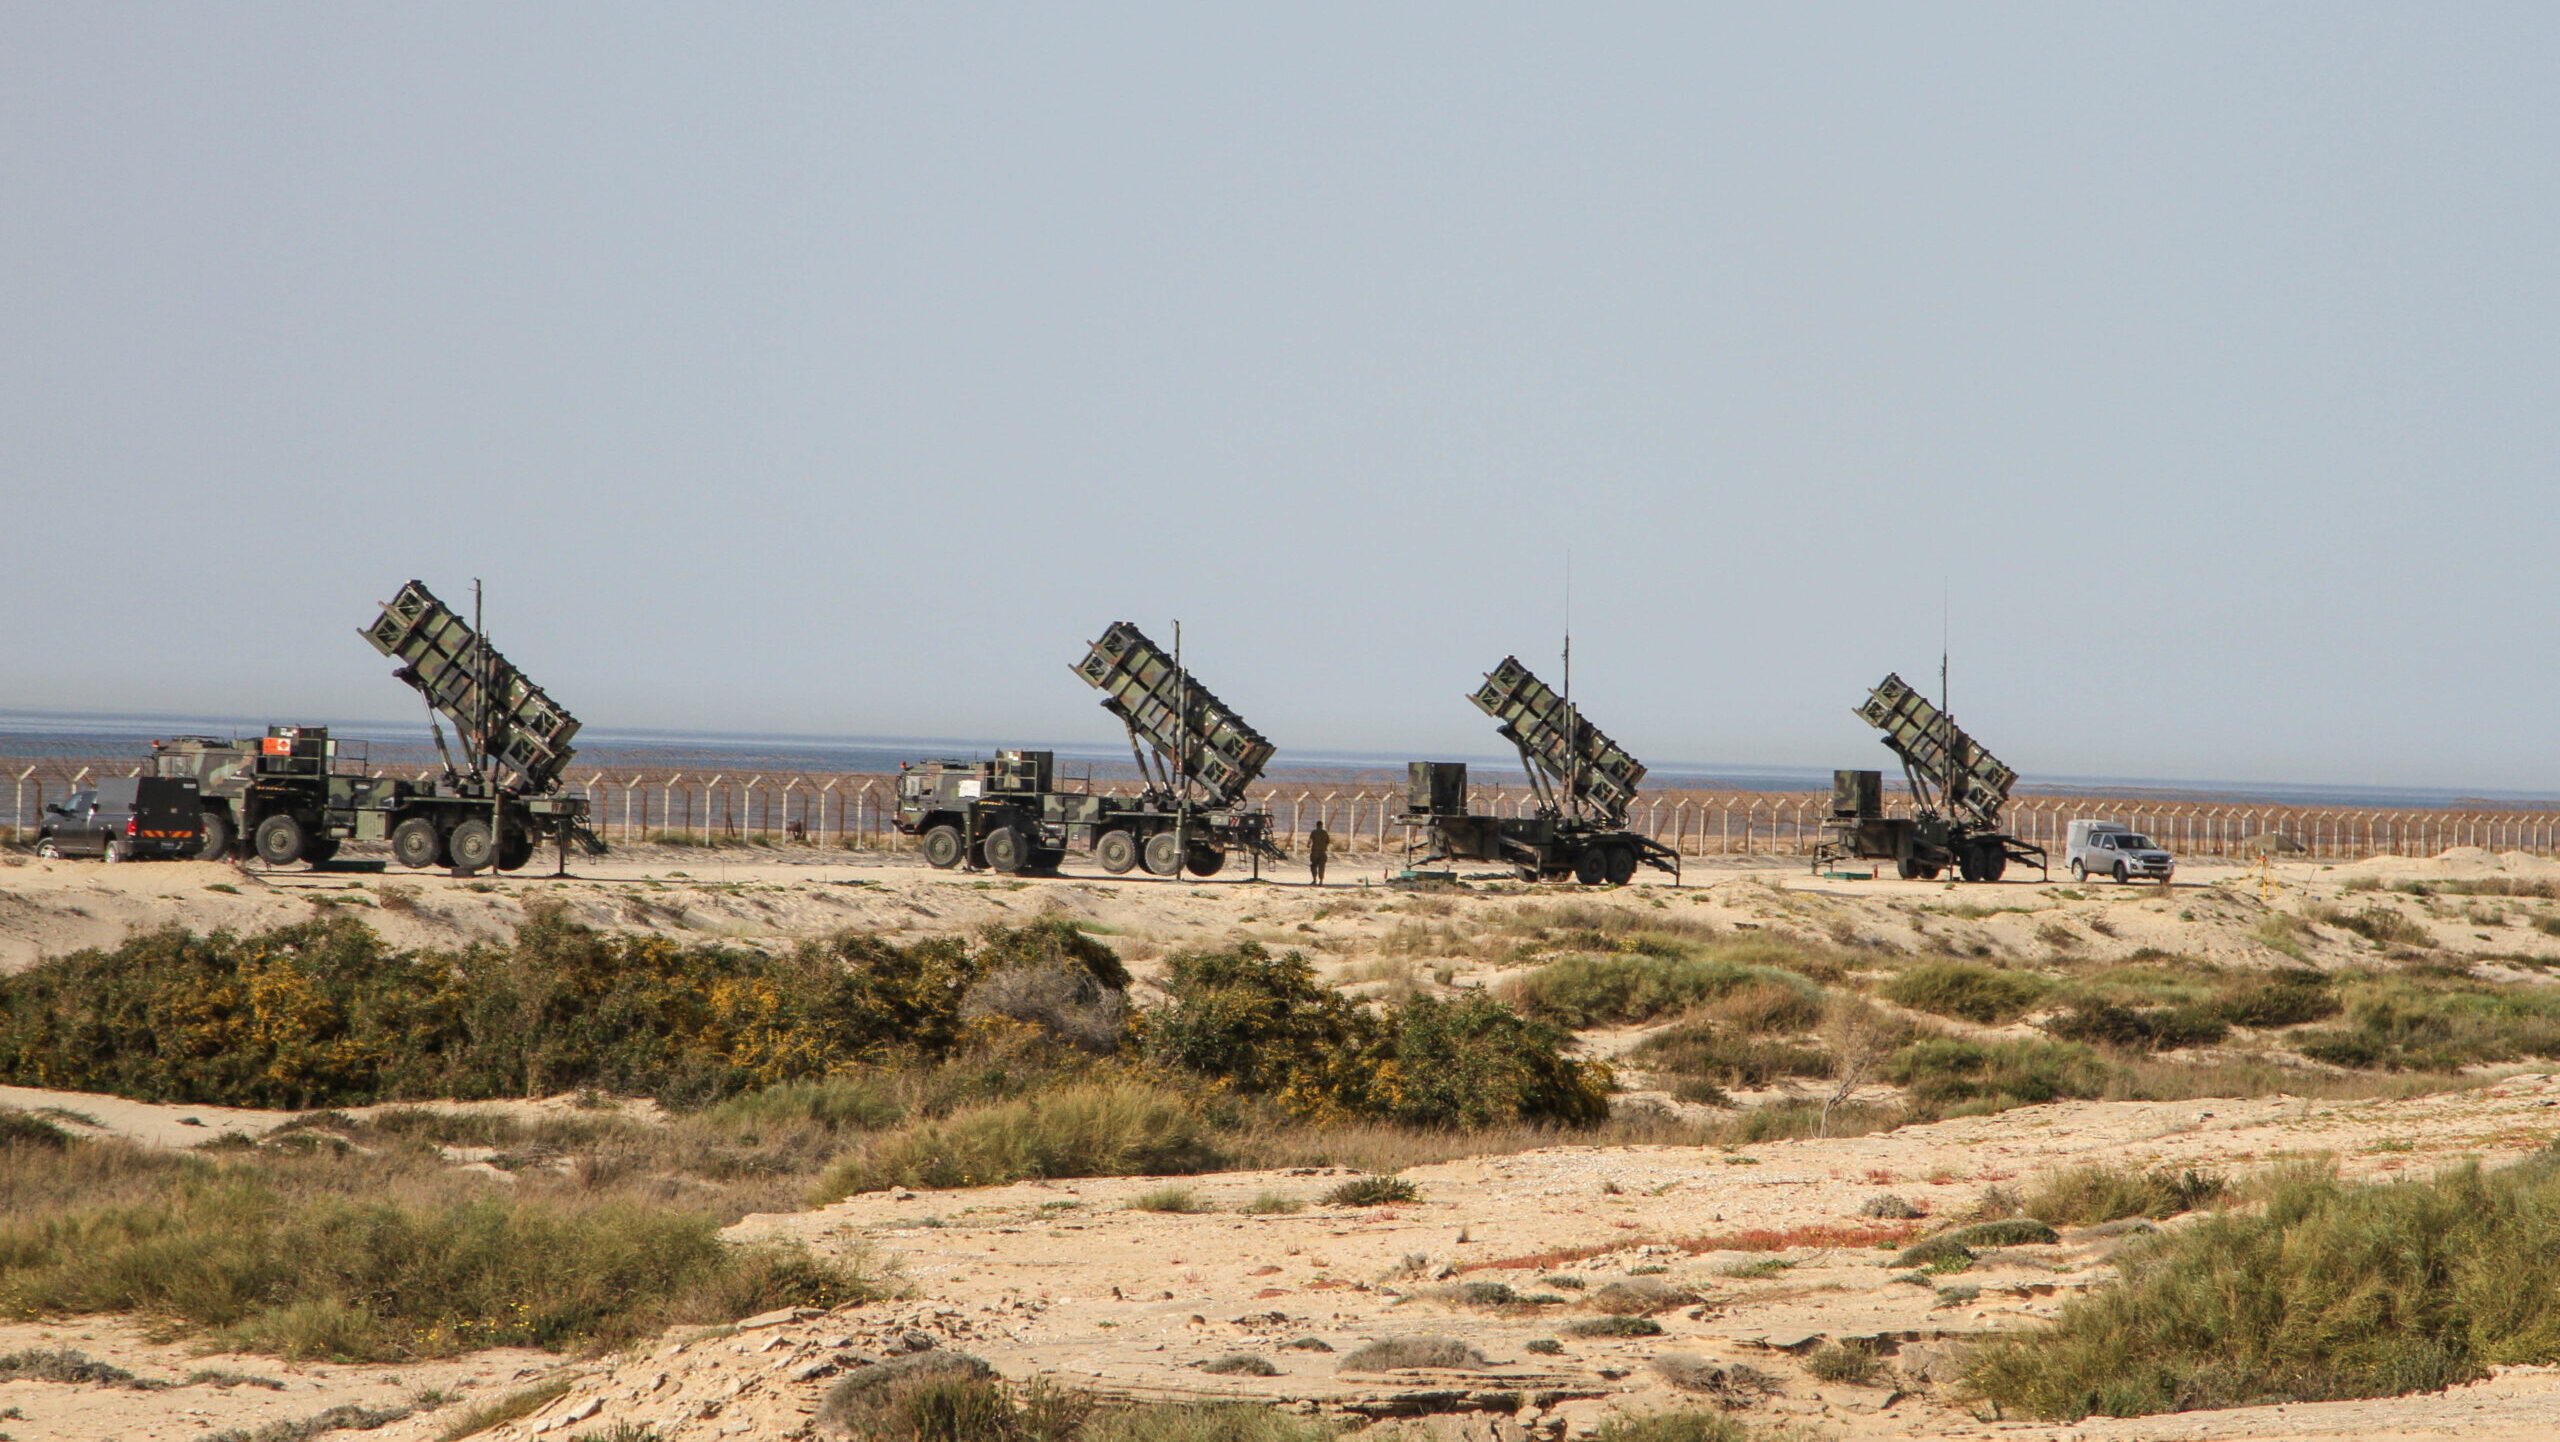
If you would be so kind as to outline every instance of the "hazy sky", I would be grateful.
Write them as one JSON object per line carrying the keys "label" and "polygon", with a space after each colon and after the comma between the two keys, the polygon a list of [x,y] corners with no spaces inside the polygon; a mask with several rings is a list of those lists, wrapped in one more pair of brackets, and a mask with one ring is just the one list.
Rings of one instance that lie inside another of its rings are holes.
{"label": "hazy sky", "polygon": [[1463,696],[1507,650],[1552,674],[1571,551],[1577,699],[1644,758],[1831,767],[1882,757],[1850,709],[1887,669],[1933,683],[1947,596],[1959,718],[2025,772],[2560,789],[2554,440],[2560,439],[2560,12],[2549,6],[1315,6],[69,6],[11,1],[0,13],[0,707],[401,718],[416,708],[355,631],[411,575],[459,601],[484,577],[497,643],[591,726],[1102,740],[1112,729],[1069,666],[1112,619],[1184,631],[1196,671],[1285,751],[1488,752],[1499,744]]}

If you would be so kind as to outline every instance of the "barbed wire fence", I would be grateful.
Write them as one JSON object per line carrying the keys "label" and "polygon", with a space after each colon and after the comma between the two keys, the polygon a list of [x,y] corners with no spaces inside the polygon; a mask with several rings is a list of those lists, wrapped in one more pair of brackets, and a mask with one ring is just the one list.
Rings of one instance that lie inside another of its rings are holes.
{"label": "barbed wire fence", "polygon": [[[2188,858],[2233,858],[2269,849],[2327,861],[2376,855],[2431,856],[2459,846],[2551,856],[2560,851],[2560,809],[2315,807],[2259,803],[2028,794],[2013,799],[2004,816],[2011,834],[2060,854],[2068,821],[2084,818],[2118,820]],[[606,767],[572,778],[567,788],[588,798],[597,832],[609,842],[707,846],[764,845],[895,852],[914,848],[895,828],[895,779],[875,772],[680,771]],[[1630,827],[1685,856],[1809,856],[1822,839],[1830,793],[1668,790],[1644,794],[1632,809]],[[1403,850],[1409,832],[1395,823],[1406,805],[1403,788],[1380,785],[1294,785],[1285,781],[1253,788],[1251,798],[1271,811],[1275,834],[1294,852],[1320,820],[1338,852],[1384,854]],[[129,757],[0,759],[0,779],[10,787],[8,838],[25,841],[40,825],[44,807],[105,776],[138,775],[142,765]],[[1534,813],[1534,796],[1525,786],[1480,784],[1471,789],[1471,810],[1523,818]],[[386,767],[368,773],[428,779],[434,770]],[[1102,795],[1134,796],[1135,784],[1096,782]],[[1889,800],[1887,814],[1908,814],[1907,797]]]}

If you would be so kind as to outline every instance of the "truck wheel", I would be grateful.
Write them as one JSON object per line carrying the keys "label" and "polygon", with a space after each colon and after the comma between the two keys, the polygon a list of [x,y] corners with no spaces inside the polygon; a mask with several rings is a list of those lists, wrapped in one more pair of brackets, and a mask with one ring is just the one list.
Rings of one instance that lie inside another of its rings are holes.
{"label": "truck wheel", "polygon": [[1611,847],[1605,855],[1606,878],[1611,885],[1627,885],[1633,880],[1638,864],[1634,850],[1624,847]]}
{"label": "truck wheel", "polygon": [[1576,859],[1573,869],[1575,880],[1584,885],[1602,885],[1607,880],[1607,865],[1603,850],[1598,847],[1584,850]]}
{"label": "truck wheel", "polygon": [[50,836],[39,840],[36,850],[39,859],[56,860],[63,858],[58,841]]}
{"label": "truck wheel", "polygon": [[2081,859],[2075,858],[2069,862],[2069,870],[2075,882],[2085,883],[2087,878],[2087,870]]}
{"label": "truck wheel", "polygon": [[253,845],[259,859],[272,866],[290,865],[302,859],[307,845],[307,835],[299,819],[289,813],[276,813],[265,818],[259,822],[253,835]]}
{"label": "truck wheel", "polygon": [[1985,883],[1998,883],[2005,873],[2008,858],[2005,848],[1996,842],[1987,842],[1980,849],[1977,856],[1976,880]]}
{"label": "truck wheel", "polygon": [[1141,847],[1135,836],[1128,831],[1115,829],[1104,833],[1095,844],[1095,853],[1098,863],[1106,872],[1117,875],[1127,873],[1139,864]]}
{"label": "truck wheel", "polygon": [[467,873],[475,873],[487,868],[493,858],[494,842],[488,824],[475,818],[457,825],[450,834],[448,848],[452,868]]}
{"label": "truck wheel", "polygon": [[2120,885],[2128,882],[2129,876],[2127,863],[2119,859],[2115,864],[2113,870],[2113,879]]}
{"label": "truck wheel", "polygon": [[1066,856],[1064,849],[1042,848],[1032,853],[1027,870],[1041,875],[1055,875]]}
{"label": "truck wheel", "polygon": [[314,838],[306,848],[305,859],[316,866],[334,859],[340,848],[341,838],[324,835]]}
{"label": "truck wheel", "polygon": [[104,842],[100,859],[107,864],[120,863],[128,858],[126,843],[121,837],[109,837]]}
{"label": "truck wheel", "polygon": [[1226,854],[1222,849],[1204,846],[1192,847],[1186,859],[1186,865],[1192,874],[1204,877],[1213,876],[1223,869],[1226,861]]}
{"label": "truck wheel", "polygon": [[1024,870],[1030,849],[1018,829],[1009,824],[993,828],[982,840],[981,849],[989,866],[998,873],[1013,874]]}
{"label": "truck wheel", "polygon": [[390,841],[394,857],[402,866],[421,869],[434,866],[442,859],[443,843],[432,821],[422,817],[413,817],[398,824],[391,833]]}
{"label": "truck wheel", "polygon": [[536,840],[526,831],[510,826],[505,833],[499,848],[498,866],[501,871],[519,870],[531,860],[537,848]]}
{"label": "truck wheel", "polygon": [[1171,830],[1150,837],[1145,843],[1143,850],[1143,865],[1149,873],[1159,876],[1176,876],[1179,872],[1182,859]]}
{"label": "truck wheel", "polygon": [[200,815],[201,841],[194,858],[206,861],[223,860],[231,848],[232,836],[228,818],[220,811],[206,809]]}
{"label": "truck wheel", "polygon": [[949,869],[959,864],[966,846],[958,829],[947,824],[930,828],[924,835],[922,847],[924,857],[929,865],[937,869]]}
{"label": "truck wheel", "polygon": [[1897,873],[1900,878],[1906,880],[1925,879],[1934,872],[1923,866],[1916,856],[1907,855],[1897,859]]}

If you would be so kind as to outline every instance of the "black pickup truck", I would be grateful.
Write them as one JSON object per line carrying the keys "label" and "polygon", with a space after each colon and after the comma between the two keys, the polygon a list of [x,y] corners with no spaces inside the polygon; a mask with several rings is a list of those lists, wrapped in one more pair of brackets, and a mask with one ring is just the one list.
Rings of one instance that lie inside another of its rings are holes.
{"label": "black pickup truck", "polygon": [[157,857],[192,857],[202,845],[202,806],[196,782],[190,778],[145,776],[104,778],[60,803],[47,804],[37,843],[38,854],[45,857],[96,856],[111,862]]}

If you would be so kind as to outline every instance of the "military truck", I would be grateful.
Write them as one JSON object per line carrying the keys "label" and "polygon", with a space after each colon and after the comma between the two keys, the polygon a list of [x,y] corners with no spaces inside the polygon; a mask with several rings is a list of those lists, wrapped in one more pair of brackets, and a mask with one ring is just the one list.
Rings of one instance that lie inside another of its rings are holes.
{"label": "military truck", "polygon": [[[591,856],[605,854],[605,842],[588,826],[589,801],[564,789],[579,722],[489,645],[484,637],[413,578],[360,634],[380,653],[401,663],[393,675],[418,690],[430,709],[430,726],[444,764],[441,776],[409,785],[387,827],[393,855],[411,868],[446,865],[458,872],[519,869],[547,842],[557,846],[562,870],[573,841]],[[464,746],[464,762],[456,764],[436,715],[451,722]]]}
{"label": "military truck", "polygon": [[1061,788],[1051,751],[1006,750],[991,760],[933,759],[901,765],[896,824],[903,833],[921,837],[925,860],[935,868],[982,867],[1006,873],[1051,872],[1071,850],[1089,851],[1106,871],[1120,875],[1142,866],[1153,875],[1216,875],[1238,851],[1254,863],[1286,856],[1271,837],[1269,812],[1246,801],[1246,791],[1275,753],[1275,748],[1131,623],[1115,622],[1074,670],[1103,694],[1102,705],[1123,723],[1145,785],[1134,798],[1096,794],[1088,778],[1078,790]]}
{"label": "military truck", "polygon": [[1535,799],[1534,816],[1514,817],[1469,814],[1466,765],[1458,762],[1410,762],[1407,804],[1397,823],[1421,839],[1422,861],[1466,860],[1505,863],[1530,880],[1573,879],[1585,885],[1628,883],[1642,865],[1669,872],[1678,884],[1681,863],[1676,851],[1627,828],[1628,811],[1646,768],[1583,717],[1576,708],[1510,655],[1469,699],[1498,723],[1498,734],[1515,745]]}
{"label": "military truck", "polygon": [[1903,879],[1932,879],[1951,866],[1968,882],[1998,882],[2011,861],[2037,866],[2050,879],[2046,850],[2003,832],[1999,815],[2018,776],[1958,727],[1947,712],[1913,690],[1896,674],[1889,674],[1854,713],[1883,732],[1881,741],[1902,763],[1913,805],[1909,816],[1885,816],[1881,771],[1835,770],[1831,813],[1824,823],[1827,839],[1817,847],[1812,865],[1817,872],[1844,859],[1892,860]]}
{"label": "military truck", "polygon": [[[243,850],[268,864],[327,863],[347,840],[387,842],[400,865],[418,868],[445,866],[461,872],[520,869],[544,841],[579,844],[594,855],[605,848],[587,825],[588,802],[560,787],[578,724],[414,579],[362,634],[382,653],[403,662],[395,675],[420,691],[431,708],[430,723],[444,767],[442,776],[425,780],[372,776],[361,759],[343,758],[325,726],[274,726],[254,740],[184,737],[154,743],[153,774],[194,778],[203,801],[203,839],[198,854],[211,860]],[[452,721],[466,748],[460,765],[447,748],[437,713]]]}
{"label": "military truck", "polygon": [[264,737],[246,739],[185,736],[154,742],[150,774],[194,780],[202,809],[198,859],[215,860],[236,854],[255,855],[273,865],[330,862],[346,839],[385,840],[403,812],[412,788],[406,781],[370,775],[362,759],[343,759],[326,726],[271,726]]}

